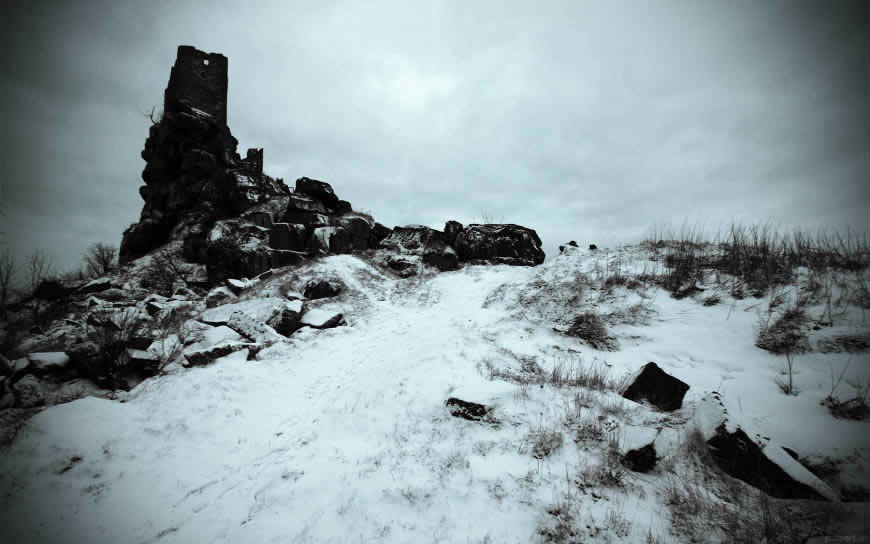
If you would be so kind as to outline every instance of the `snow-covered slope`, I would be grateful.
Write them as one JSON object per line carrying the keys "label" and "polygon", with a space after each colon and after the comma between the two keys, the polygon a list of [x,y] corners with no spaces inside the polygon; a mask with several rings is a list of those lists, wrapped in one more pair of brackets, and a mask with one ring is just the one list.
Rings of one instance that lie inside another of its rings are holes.
{"label": "snow-covered slope", "polygon": [[[833,419],[819,401],[825,396],[830,367],[846,364],[849,354],[808,354],[797,359],[799,396],[784,396],[775,383],[783,360],[754,347],[755,298],[707,307],[692,299],[673,300],[656,288],[607,295],[590,287],[568,304],[574,274],[591,276],[614,256],[580,253],[556,257],[540,267],[477,266],[420,278],[400,279],[385,275],[354,256],[323,258],[308,274],[329,272],[349,285],[347,297],[327,303],[344,309],[348,325],[326,330],[302,329],[289,341],[263,349],[253,362],[231,355],[207,367],[184,369],[146,381],[121,402],[89,398],[50,408],[34,417],[0,456],[0,524],[9,542],[526,542],[555,537],[545,529],[565,496],[579,504],[577,540],[641,542],[648,533],[667,534],[671,524],[658,492],[659,473],[623,476],[630,484],[614,487],[578,486],[577,479],[602,462],[598,450],[575,438],[565,422],[578,388],[517,384],[491,377],[492,369],[515,370],[532,359],[547,373],[556,365],[598,362],[615,377],[628,375],[650,360],[691,386],[681,410],[666,415],[620,399],[616,392],[592,392],[595,403],[587,409],[624,444],[639,445],[661,433],[656,428],[682,429],[692,421],[694,406],[706,392],[719,391],[732,418],[741,421],[748,433],[771,437],[806,456],[837,456],[863,468],[870,453],[868,423]],[[635,311],[611,318],[611,331],[620,349],[601,352],[556,331],[568,315],[589,307],[605,313],[632,306]],[[498,425],[453,418],[443,404],[449,396],[493,406]],[[867,352],[851,356],[850,373],[856,379],[870,376]],[[544,455],[535,446],[546,432],[559,437]],[[261,292],[274,297],[277,276]],[[542,284],[552,289],[531,297]],[[625,410],[604,410],[607,405],[622,405]],[[679,455],[676,440],[672,451],[659,455]],[[563,291],[551,291],[561,281]]]}

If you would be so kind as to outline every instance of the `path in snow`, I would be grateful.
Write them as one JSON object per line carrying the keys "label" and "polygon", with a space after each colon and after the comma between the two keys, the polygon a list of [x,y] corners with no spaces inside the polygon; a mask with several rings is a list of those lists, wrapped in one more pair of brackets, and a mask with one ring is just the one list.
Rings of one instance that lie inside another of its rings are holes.
{"label": "path in snow", "polygon": [[[434,534],[450,540],[481,539],[487,534],[499,541],[526,541],[537,510],[490,499],[485,483],[473,484],[467,461],[478,438],[505,438],[505,431],[495,431],[449,417],[442,405],[454,386],[474,400],[485,400],[511,387],[485,381],[475,367],[483,346],[475,332],[492,326],[503,315],[479,308],[486,293],[509,274],[522,277],[529,269],[498,270],[477,270],[435,277],[414,297],[395,292],[385,301],[373,303],[371,313],[351,326],[318,333],[274,359],[256,362],[230,361],[151,381],[127,404],[89,398],[42,412],[20,435],[2,463],[5,475],[2,490],[10,505],[0,516],[16,542],[223,542],[388,540],[407,541]],[[60,474],[75,456],[82,459]],[[526,467],[519,467],[517,477],[525,476]]]}

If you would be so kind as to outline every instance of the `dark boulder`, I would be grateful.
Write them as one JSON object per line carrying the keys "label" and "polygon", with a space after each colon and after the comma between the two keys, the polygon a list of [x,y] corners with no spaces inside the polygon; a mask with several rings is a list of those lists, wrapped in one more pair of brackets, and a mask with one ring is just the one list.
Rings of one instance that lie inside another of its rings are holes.
{"label": "dark boulder", "polygon": [[312,212],[327,214],[329,211],[327,205],[316,197],[304,194],[292,193],[294,194],[289,195],[289,201],[287,207],[287,211],[294,210]]}
{"label": "dark boulder", "polygon": [[661,410],[668,411],[673,411],[681,408],[683,399],[689,388],[689,385],[666,373],[654,362],[650,362],[645,366],[624,392],[622,396],[627,399],[637,402],[646,400]]}
{"label": "dark boulder", "polygon": [[380,243],[391,234],[392,230],[381,224],[376,222],[372,228],[370,235],[368,249],[375,249],[380,247]]}
{"label": "dark boulder", "polygon": [[458,257],[455,251],[450,247],[448,246],[441,250],[435,250],[424,253],[423,258],[423,263],[436,267],[441,271],[459,270],[460,266]]}
{"label": "dark boulder", "polygon": [[400,272],[404,271],[415,266],[414,262],[406,258],[390,256],[386,261],[387,265],[393,270]]}
{"label": "dark boulder", "polygon": [[463,228],[462,224],[454,220],[450,220],[446,222],[444,230],[445,240],[449,245],[453,245],[458,235],[462,232]]}
{"label": "dark boulder", "polygon": [[300,320],[304,312],[304,305],[302,301],[296,300],[288,303],[273,317],[266,323],[270,326],[279,334],[288,338],[294,332],[299,329],[301,325]]}
{"label": "dark boulder", "polygon": [[640,448],[631,450],[624,454],[621,459],[622,464],[634,472],[638,472],[645,473],[651,471],[655,466],[657,460],[654,446],[652,443]]}
{"label": "dark boulder", "polygon": [[534,266],[543,262],[545,255],[541,247],[541,241],[535,231],[518,225],[508,224],[471,224],[456,237],[454,244],[460,259],[464,261],[475,260],[481,260],[499,264]]}
{"label": "dark boulder", "polygon": [[368,249],[372,229],[372,225],[364,218],[356,216],[340,217],[337,221],[338,225],[345,229],[350,235],[352,248],[355,250],[364,250]]}
{"label": "dark boulder", "polygon": [[313,211],[300,210],[296,209],[288,209],[282,216],[281,221],[285,223],[305,225],[309,230],[323,226],[328,226],[330,222],[329,216],[325,214]]}
{"label": "dark boulder", "polygon": [[452,416],[472,421],[479,421],[489,416],[491,409],[484,405],[476,403],[461,400],[457,398],[451,397],[446,401],[446,405]]}
{"label": "dark boulder", "polygon": [[276,249],[302,251],[306,249],[306,230],[305,225],[285,223],[274,223],[269,231],[270,237],[269,244],[271,248]]}
{"label": "dark boulder", "polygon": [[60,281],[53,279],[48,279],[40,282],[33,294],[34,298],[49,301],[59,300],[69,295],[69,294],[76,289],[67,287]]}
{"label": "dark boulder", "polygon": [[306,243],[306,248],[314,252],[335,253],[348,253],[353,249],[351,233],[342,227],[332,226],[314,228]]}
{"label": "dark boulder", "polygon": [[353,210],[350,202],[343,200],[339,200],[336,205],[335,213],[342,214],[351,213]]}
{"label": "dark boulder", "polygon": [[312,300],[337,296],[342,290],[342,286],[340,282],[318,279],[307,282],[304,288],[303,295],[308,299]]}
{"label": "dark boulder", "polygon": [[[598,249],[596,244],[590,244],[589,246],[589,250],[593,250],[593,251]],[[575,247],[576,247],[576,242],[575,245],[574,243]]]}
{"label": "dark boulder", "polygon": [[296,180],[295,193],[310,196],[318,200],[324,204],[329,208],[334,209],[338,208],[339,200],[329,183],[312,179],[303,177]]}
{"label": "dark boulder", "polygon": [[715,434],[706,441],[717,465],[728,474],[749,484],[776,498],[787,499],[825,499],[817,490],[794,479],[780,466],[769,458],[757,443],[750,438],[742,429],[738,428],[733,432],[729,432],[723,422],[716,430]]}

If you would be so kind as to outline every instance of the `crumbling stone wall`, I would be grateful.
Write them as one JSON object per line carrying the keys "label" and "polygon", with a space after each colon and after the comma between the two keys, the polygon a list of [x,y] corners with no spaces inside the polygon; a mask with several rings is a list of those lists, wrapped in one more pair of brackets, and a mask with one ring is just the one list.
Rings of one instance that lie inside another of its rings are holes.
{"label": "crumbling stone wall", "polygon": [[194,108],[213,117],[220,126],[226,126],[227,122],[226,114],[228,82],[228,58],[218,53],[207,53],[190,46],[178,46],[177,59],[171,71],[169,82],[164,95],[164,112],[178,113],[185,110],[184,105]]}

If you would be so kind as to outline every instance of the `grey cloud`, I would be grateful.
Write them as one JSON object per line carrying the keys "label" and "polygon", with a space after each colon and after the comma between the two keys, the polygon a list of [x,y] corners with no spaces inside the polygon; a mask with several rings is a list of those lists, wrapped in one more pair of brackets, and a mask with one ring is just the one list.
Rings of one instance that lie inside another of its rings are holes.
{"label": "grey cloud", "polygon": [[88,242],[119,241],[121,230],[138,217],[142,146],[149,126],[142,114],[160,103],[177,45],[188,44],[229,56],[229,124],[241,147],[265,147],[266,171],[289,182],[304,175],[330,181],[340,195],[389,224],[421,223],[439,226],[450,217],[466,222],[479,219],[481,211],[538,229],[549,253],[568,238],[605,244],[636,240],[656,224],[703,218],[710,226],[735,220],[867,230],[870,121],[868,114],[867,11],[862,4],[785,2],[528,3],[480,2],[471,3],[335,2],[316,5],[261,1],[250,6],[216,2],[158,2],[140,3],[81,2],[20,4],[3,23],[2,157],[8,241],[19,254],[38,246],[56,254],[61,266],[72,266]]}

